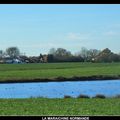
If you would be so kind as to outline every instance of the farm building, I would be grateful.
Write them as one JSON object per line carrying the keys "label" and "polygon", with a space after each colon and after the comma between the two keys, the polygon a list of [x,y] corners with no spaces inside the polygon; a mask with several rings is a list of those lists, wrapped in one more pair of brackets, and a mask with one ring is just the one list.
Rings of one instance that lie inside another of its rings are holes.
{"label": "farm building", "polygon": [[22,61],[16,58],[14,59],[15,58],[5,57],[0,59],[0,63],[10,63],[8,64],[17,63],[22,63]]}

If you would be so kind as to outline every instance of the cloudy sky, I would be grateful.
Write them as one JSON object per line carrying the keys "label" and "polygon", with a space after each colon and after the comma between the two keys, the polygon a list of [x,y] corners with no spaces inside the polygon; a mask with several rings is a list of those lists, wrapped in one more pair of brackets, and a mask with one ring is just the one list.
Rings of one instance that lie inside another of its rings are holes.
{"label": "cloudy sky", "polygon": [[22,53],[26,52],[26,55],[38,55],[41,53],[48,53],[50,48],[56,48],[61,47],[71,51],[73,53],[79,51],[82,47],[99,49],[101,50],[107,47],[111,49],[112,51],[117,53],[120,52],[120,4],[108,4],[110,5],[104,4],[61,4],[20,4],[1,4],[0,7],[0,49],[4,51],[7,47],[16,46],[19,48]]}

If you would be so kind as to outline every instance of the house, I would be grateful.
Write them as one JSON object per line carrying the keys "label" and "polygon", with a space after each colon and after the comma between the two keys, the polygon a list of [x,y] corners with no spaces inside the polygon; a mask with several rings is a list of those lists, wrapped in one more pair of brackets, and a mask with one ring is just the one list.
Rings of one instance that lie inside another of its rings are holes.
{"label": "house", "polygon": [[29,63],[30,61],[28,57],[26,56],[20,56],[16,58],[18,59],[23,63]]}
{"label": "house", "polygon": [[39,58],[40,62],[44,63],[48,62],[48,55],[44,54],[46,55],[41,55]]}
{"label": "house", "polygon": [[13,59],[9,57],[5,57],[0,59],[0,63],[13,63]]}
{"label": "house", "polygon": [[48,55],[43,55],[43,60],[45,63],[48,62]]}
{"label": "house", "polygon": [[4,60],[2,59],[0,59],[0,64],[3,64],[4,62]]}
{"label": "house", "polygon": [[17,59],[13,59],[13,63],[22,63],[22,61],[16,58]]}
{"label": "house", "polygon": [[10,57],[5,57],[0,59],[0,63],[6,63],[10,64],[17,63],[22,63],[22,61],[16,58],[15,59]]}

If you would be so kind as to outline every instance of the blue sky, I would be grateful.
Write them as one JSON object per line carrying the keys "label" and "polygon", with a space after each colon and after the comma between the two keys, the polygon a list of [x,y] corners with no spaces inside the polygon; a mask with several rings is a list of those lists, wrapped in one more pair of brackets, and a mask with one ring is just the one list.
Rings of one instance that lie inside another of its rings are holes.
{"label": "blue sky", "polygon": [[120,53],[120,4],[64,4],[10,4],[1,4],[0,7],[0,50],[4,50],[9,47],[14,46],[18,47],[22,53],[26,52],[26,55],[36,55],[48,53],[50,48],[56,48],[61,47],[71,51],[73,53],[80,51],[81,47],[85,47],[89,49],[93,48],[101,50],[105,48],[110,48],[113,52]]}

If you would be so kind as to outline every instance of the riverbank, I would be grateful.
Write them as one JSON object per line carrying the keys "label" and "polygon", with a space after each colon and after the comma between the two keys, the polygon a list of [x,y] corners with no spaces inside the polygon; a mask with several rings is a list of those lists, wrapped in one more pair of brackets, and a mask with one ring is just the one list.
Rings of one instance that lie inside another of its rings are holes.
{"label": "riverbank", "polygon": [[13,80],[15,79],[11,80],[10,79],[8,80],[4,80],[2,81],[1,79],[0,83],[25,83],[40,82],[63,82],[72,81],[70,82],[75,81],[97,81],[112,80],[116,80],[120,79],[120,75],[116,76],[106,76],[101,75],[97,76],[89,76],[77,77],[77,76],[69,78],[61,77],[53,78],[49,79],[51,78],[47,78],[33,79],[23,79]]}
{"label": "riverbank", "polygon": [[100,99],[96,98],[92,99],[81,98],[77,98],[57,99],[39,98],[30,98],[26,99],[0,99],[0,115],[48,115],[46,116],[53,115],[87,115],[92,116],[97,115],[101,116],[112,115],[120,115],[120,99],[118,98],[112,98]]}
{"label": "riverbank", "polygon": [[58,82],[62,81],[79,81],[103,80],[107,80],[120,79],[120,63],[80,63],[82,62],[77,63],[73,62],[74,63],[47,63],[29,64],[0,64],[0,83],[14,83],[19,82],[17,83],[26,82],[50,82],[54,81]]}

